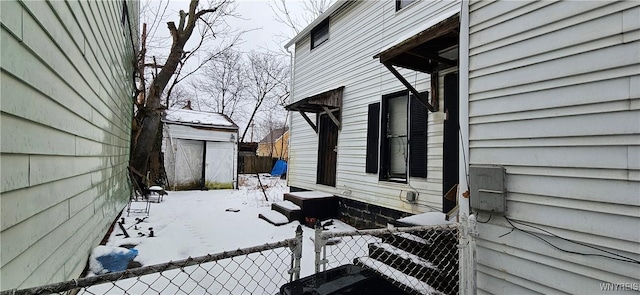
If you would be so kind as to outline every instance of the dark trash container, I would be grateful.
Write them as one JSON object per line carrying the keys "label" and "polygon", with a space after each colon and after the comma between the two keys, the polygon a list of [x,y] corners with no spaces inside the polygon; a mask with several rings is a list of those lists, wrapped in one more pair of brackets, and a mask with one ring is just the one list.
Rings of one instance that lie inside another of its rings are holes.
{"label": "dark trash container", "polygon": [[357,295],[355,294],[370,295],[407,294],[372,271],[355,265],[347,264],[285,284],[280,289],[280,295],[335,295],[342,294]]}

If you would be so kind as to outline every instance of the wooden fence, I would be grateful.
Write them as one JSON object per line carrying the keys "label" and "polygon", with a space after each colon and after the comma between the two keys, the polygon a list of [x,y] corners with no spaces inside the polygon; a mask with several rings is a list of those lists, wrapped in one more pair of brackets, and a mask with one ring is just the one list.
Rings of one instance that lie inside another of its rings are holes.
{"label": "wooden fence", "polygon": [[270,173],[277,159],[270,157],[261,157],[252,155],[250,156],[239,156],[238,162],[239,166],[239,173],[243,174],[266,173]]}

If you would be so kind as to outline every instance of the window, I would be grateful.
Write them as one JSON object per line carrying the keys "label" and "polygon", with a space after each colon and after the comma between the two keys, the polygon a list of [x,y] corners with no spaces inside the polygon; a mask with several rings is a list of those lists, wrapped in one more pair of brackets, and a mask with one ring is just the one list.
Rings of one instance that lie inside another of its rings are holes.
{"label": "window", "polygon": [[128,20],[129,15],[128,14],[128,7],[126,1],[126,0],[122,2],[122,10],[121,23],[124,27],[125,24]]}
{"label": "window", "polygon": [[398,11],[407,6],[417,0],[396,0],[396,11]]}
{"label": "window", "polygon": [[329,39],[329,18],[327,18],[311,30],[311,49],[315,48]]}
{"label": "window", "polygon": [[367,138],[366,157],[366,173],[378,173],[378,167],[379,134],[380,114],[380,102],[368,105],[368,110]]}
{"label": "window", "polygon": [[[378,173],[379,166],[379,180],[406,182],[407,176],[414,177],[427,177],[427,122],[428,110],[414,97],[409,95],[407,90],[383,96],[382,102],[369,105],[367,140],[366,173]],[[378,166],[378,154],[380,162]]]}

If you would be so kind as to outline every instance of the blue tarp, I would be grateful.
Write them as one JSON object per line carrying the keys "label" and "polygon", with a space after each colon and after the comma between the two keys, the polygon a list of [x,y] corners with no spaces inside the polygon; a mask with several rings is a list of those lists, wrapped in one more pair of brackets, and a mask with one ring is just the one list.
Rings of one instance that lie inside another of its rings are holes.
{"label": "blue tarp", "polygon": [[112,272],[123,271],[127,269],[127,264],[131,261],[136,257],[138,253],[138,249],[129,249],[131,250],[120,252],[112,252],[102,256],[96,257],[96,259],[102,266],[107,272]]}
{"label": "blue tarp", "polygon": [[281,176],[287,173],[287,162],[283,160],[277,160],[270,174],[275,177]]}

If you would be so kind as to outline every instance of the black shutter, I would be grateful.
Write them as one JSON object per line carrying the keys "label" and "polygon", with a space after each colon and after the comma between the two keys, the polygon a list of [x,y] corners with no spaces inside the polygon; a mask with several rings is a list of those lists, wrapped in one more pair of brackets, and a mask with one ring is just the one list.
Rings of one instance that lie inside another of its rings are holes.
{"label": "black shutter", "polygon": [[380,103],[373,103],[368,106],[367,138],[366,157],[366,173],[378,173],[378,148],[379,138],[380,108]]}
{"label": "black shutter", "polygon": [[409,153],[410,177],[427,177],[427,140],[428,110],[420,103],[416,97],[412,95],[410,99],[410,132]]}

